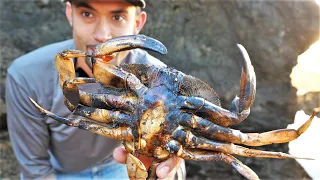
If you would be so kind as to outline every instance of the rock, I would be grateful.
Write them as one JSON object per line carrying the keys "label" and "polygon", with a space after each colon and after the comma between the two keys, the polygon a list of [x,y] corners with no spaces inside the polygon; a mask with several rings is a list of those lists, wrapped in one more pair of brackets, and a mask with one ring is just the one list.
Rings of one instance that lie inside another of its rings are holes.
{"label": "rock", "polygon": [[[319,36],[319,7],[313,0],[301,1],[258,1],[224,0],[217,1],[203,0],[196,1],[190,0],[177,1],[169,0],[147,1],[147,6],[145,10],[149,13],[148,21],[142,33],[162,41],[168,47],[168,56],[155,55],[170,66],[199,78],[211,85],[221,97],[223,107],[227,108],[234,97],[239,91],[239,82],[241,70],[242,58],[236,44],[240,43],[246,48],[250,56],[257,75],[257,92],[256,99],[251,110],[251,115],[242,124],[232,127],[247,132],[260,132],[282,128],[293,122],[295,112],[298,110],[296,93],[296,89],[291,85],[289,76],[293,67],[297,62],[297,56],[306,50]],[[0,29],[1,45],[5,50],[1,50],[2,62],[0,83],[4,85],[5,71],[13,59],[32,50],[47,44],[63,40],[71,37],[70,28],[64,16],[64,5],[58,1],[51,1],[46,4],[44,0],[17,2],[19,1],[1,0],[0,5],[2,9],[2,16]],[[300,179],[309,177],[294,160],[277,160],[250,158],[239,158],[246,164],[254,170],[262,179]],[[192,179],[237,179],[243,178],[228,166],[222,163],[214,162],[197,163],[187,161],[188,177]],[[266,146],[261,149],[287,152],[289,147],[285,144]]]}
{"label": "rock", "polygon": [[297,104],[299,107],[299,109],[305,111],[306,114],[311,115],[315,109],[316,107],[320,113],[320,92],[309,92],[303,95],[298,96],[298,99]]}
{"label": "rock", "polygon": [[20,179],[19,173],[19,169],[18,167],[19,165],[12,150],[12,148],[11,144],[9,140],[9,135],[7,131],[0,130],[0,175],[1,179]]}

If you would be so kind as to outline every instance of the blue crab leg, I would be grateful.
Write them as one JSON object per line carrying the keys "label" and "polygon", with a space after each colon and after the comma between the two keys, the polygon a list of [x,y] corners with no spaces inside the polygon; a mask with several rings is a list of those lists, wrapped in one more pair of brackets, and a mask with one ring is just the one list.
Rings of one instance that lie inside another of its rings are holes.
{"label": "blue crab leg", "polygon": [[228,142],[247,145],[252,146],[259,146],[276,143],[283,143],[291,141],[297,138],[304,132],[305,132],[310,125],[315,115],[315,111],[309,119],[296,130],[294,129],[282,129],[260,133],[243,133],[238,130],[236,130],[217,125],[209,121],[198,116],[186,113],[182,113],[179,118],[179,124],[184,127],[188,127],[191,128],[198,133],[207,138],[212,139]]}
{"label": "blue crab leg", "polygon": [[306,158],[296,157],[285,153],[279,152],[272,152],[246,148],[241,146],[230,143],[228,143],[217,141],[207,139],[202,137],[198,137],[194,135],[191,131],[187,130],[180,129],[176,131],[175,131],[173,135],[174,139],[181,143],[183,147],[190,148],[203,149],[215,151],[224,153],[229,154],[233,154],[242,156],[247,157],[252,157],[273,158],[284,159],[288,158],[301,159],[309,159],[311,158]]}
{"label": "blue crab leg", "polygon": [[127,126],[115,128],[110,128],[102,124],[96,123],[98,122],[93,122],[89,120],[81,119],[69,119],[61,117],[51,112],[44,109],[39,105],[31,98],[29,97],[30,100],[36,107],[40,112],[41,113],[58,121],[69,126],[77,127],[81,129],[85,130],[98,134],[111,138],[119,140],[125,140],[130,141],[134,139],[132,132],[130,127],[125,127]]}
{"label": "blue crab leg", "polygon": [[259,178],[256,173],[237,159],[231,155],[219,152],[195,149],[190,150],[190,149],[183,148],[181,144],[176,141],[173,140],[168,143],[167,147],[168,151],[169,151],[186,160],[205,161],[222,161],[228,164],[233,167],[236,171],[245,177],[250,180],[255,180],[259,179]]}

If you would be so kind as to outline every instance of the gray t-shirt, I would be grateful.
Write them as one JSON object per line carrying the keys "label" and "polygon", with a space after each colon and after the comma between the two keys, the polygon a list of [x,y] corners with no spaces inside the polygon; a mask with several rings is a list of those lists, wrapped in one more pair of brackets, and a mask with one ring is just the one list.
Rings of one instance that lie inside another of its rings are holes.
{"label": "gray t-shirt", "polygon": [[[60,116],[68,118],[77,118],[66,107],[63,102],[64,98],[60,87],[58,84],[58,75],[55,63],[55,54],[66,49],[73,49],[75,48],[73,39],[46,46],[29,53],[15,60],[8,70],[6,82],[6,91],[7,113],[8,128],[13,149],[21,168],[21,177],[31,179],[44,177],[56,170],[64,172],[77,172],[102,163],[105,158],[110,157],[114,148],[120,145],[121,142],[83,130],[73,127],[69,127],[43,115],[42,116],[27,97],[31,97],[44,108]],[[160,66],[166,66],[166,65],[143,50],[136,49],[131,51],[121,63],[139,63]],[[90,86],[83,85],[79,88],[84,91],[93,91]]]}

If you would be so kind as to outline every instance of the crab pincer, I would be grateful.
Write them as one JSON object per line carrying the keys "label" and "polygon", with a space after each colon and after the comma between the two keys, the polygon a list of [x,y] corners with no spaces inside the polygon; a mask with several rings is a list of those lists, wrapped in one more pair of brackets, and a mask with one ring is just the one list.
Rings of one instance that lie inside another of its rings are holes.
{"label": "crab pincer", "polygon": [[[149,37],[142,35],[129,35],[127,36],[123,36],[113,39],[111,39],[103,43],[98,44],[94,50],[92,54],[79,50],[65,50],[61,52],[56,55],[56,66],[59,73],[59,82],[64,94],[65,98],[65,103],[70,111],[74,111],[82,99],[81,94],[86,94],[79,91],[78,85],[83,84],[94,83],[98,83],[97,78],[102,85],[122,84],[124,86],[131,81],[132,86],[138,83],[138,79],[129,77],[131,78],[126,79],[129,73],[123,73],[123,71],[119,71],[114,65],[107,63],[107,62],[115,57],[117,52],[138,48],[146,49],[157,52],[161,54],[166,54],[167,50],[165,46],[159,41]],[[76,77],[75,69],[73,62],[73,58],[77,58],[82,57],[91,58],[93,66],[93,73],[95,76],[95,78],[88,78]],[[110,104],[118,99],[112,99]]]}

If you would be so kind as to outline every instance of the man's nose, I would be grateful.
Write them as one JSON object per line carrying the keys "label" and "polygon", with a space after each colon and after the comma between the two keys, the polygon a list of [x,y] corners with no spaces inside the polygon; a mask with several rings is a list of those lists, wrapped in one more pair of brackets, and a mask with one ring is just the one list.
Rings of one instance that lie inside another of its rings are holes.
{"label": "man's nose", "polygon": [[93,34],[95,40],[100,43],[104,42],[112,38],[111,31],[110,27],[106,21],[102,20],[100,20],[96,26],[95,30],[94,35]]}

